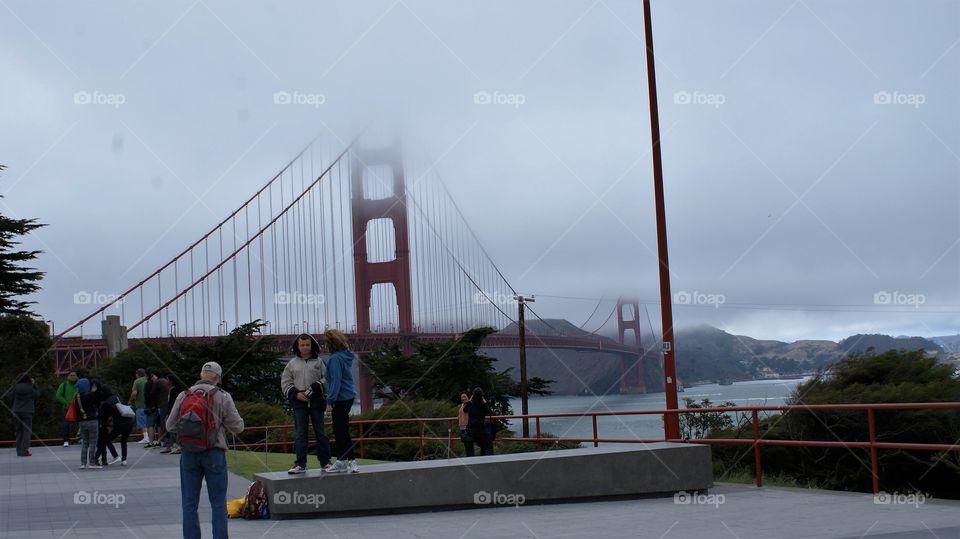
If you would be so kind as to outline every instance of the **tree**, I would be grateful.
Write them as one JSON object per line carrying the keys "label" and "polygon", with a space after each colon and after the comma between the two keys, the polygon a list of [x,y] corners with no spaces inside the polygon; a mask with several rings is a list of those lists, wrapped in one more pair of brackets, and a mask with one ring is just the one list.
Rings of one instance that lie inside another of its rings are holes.
{"label": "tree", "polygon": [[[960,398],[960,382],[952,366],[940,363],[923,351],[890,350],[879,355],[868,349],[864,354],[852,354],[796,388],[788,403],[794,405],[927,402],[957,402]],[[772,446],[763,449],[763,464],[765,473],[773,472],[831,489],[869,491],[873,483],[869,451],[858,449]],[[944,453],[880,449],[878,455],[881,488],[887,492],[918,491],[937,497],[957,497],[957,483],[960,479],[960,456],[955,452]],[[765,438],[788,440],[869,441],[869,431],[866,411],[820,411],[794,410],[762,420],[760,428]],[[956,444],[960,436],[960,410],[928,410],[882,410],[875,412],[875,430],[877,442]],[[718,446],[715,455],[722,461],[734,453],[738,459],[746,454],[741,450],[724,451]],[[728,433],[736,437],[750,437],[752,433]],[[743,465],[729,460],[728,466]]]}
{"label": "tree", "polygon": [[[520,396],[520,385],[510,377],[511,368],[497,372],[493,366],[494,358],[481,354],[478,350],[484,338],[496,331],[488,326],[469,330],[458,338],[435,343],[416,341],[412,343],[414,354],[405,357],[398,345],[388,345],[379,351],[369,354],[364,361],[375,377],[374,388],[378,395],[393,399],[422,400],[433,400],[459,403],[459,395],[464,392],[468,393],[475,387],[481,387],[493,415],[511,415],[510,398]],[[533,395],[547,395],[551,393],[548,388],[553,381],[534,377],[528,380],[528,394]]]}
{"label": "tree", "polygon": [[284,366],[279,359],[281,354],[275,351],[273,337],[257,335],[265,324],[258,320],[237,327],[227,335],[206,342],[188,343],[175,339],[171,344],[155,342],[144,342],[121,352],[101,366],[97,374],[104,380],[118,388],[125,390],[119,393],[125,396],[138,368],[152,369],[162,373],[170,372],[180,385],[187,387],[195,382],[204,363],[211,361],[219,362],[224,371],[221,386],[230,392],[235,401],[245,401],[281,404],[280,377]]}
{"label": "tree", "polygon": [[[720,431],[731,429],[745,421],[743,414],[739,414],[736,423],[730,413],[718,412],[694,413],[680,414],[681,438],[686,439],[702,439]],[[684,398],[685,406],[688,409],[735,407],[735,403],[730,401],[714,404],[709,398],[705,398],[698,402],[690,398]]]}
{"label": "tree", "polygon": [[58,436],[63,411],[55,400],[55,394],[59,381],[56,377],[54,359],[48,352],[51,345],[48,326],[41,321],[25,316],[0,315],[0,363],[3,367],[0,371],[0,391],[6,392],[1,395],[5,406],[1,407],[6,413],[0,413],[0,439],[9,440],[14,438],[14,427],[13,418],[7,407],[12,406],[12,388],[25,375],[30,376],[41,390],[40,395],[36,402],[36,409],[33,428],[36,436],[40,438]]}
{"label": "tree", "polygon": [[[19,296],[31,294],[40,288],[39,283],[45,273],[23,266],[28,262],[35,259],[41,251],[31,251],[17,250],[17,246],[21,243],[18,238],[46,225],[37,223],[35,219],[14,219],[0,214],[0,314],[25,315],[33,315],[28,306],[36,302],[18,300]],[[0,165],[0,172],[5,169],[5,165]]]}

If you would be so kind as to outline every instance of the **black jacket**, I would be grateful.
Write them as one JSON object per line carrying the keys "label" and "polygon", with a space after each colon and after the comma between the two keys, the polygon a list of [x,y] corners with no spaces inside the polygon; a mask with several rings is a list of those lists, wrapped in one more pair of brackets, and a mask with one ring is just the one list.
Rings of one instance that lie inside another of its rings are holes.
{"label": "black jacket", "polygon": [[35,401],[39,393],[39,388],[35,385],[24,382],[20,382],[15,385],[12,392],[13,396],[13,401],[12,412],[16,413],[31,414],[35,412]]}
{"label": "black jacket", "polygon": [[78,395],[81,409],[78,414],[78,419],[81,421],[85,420],[98,419],[99,413],[99,407],[103,400],[101,393],[98,391],[94,392],[92,391],[82,395]]}
{"label": "black jacket", "polygon": [[468,416],[467,428],[483,428],[485,418],[488,414],[487,406],[483,403],[477,403],[471,399],[463,406]]}

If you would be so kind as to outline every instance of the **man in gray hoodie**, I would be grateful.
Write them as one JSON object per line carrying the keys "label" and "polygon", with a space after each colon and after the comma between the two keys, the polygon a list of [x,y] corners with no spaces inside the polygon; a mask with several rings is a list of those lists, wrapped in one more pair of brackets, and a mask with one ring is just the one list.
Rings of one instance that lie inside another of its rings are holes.
{"label": "man in gray hoodie", "polygon": [[[217,362],[207,362],[202,367],[199,381],[178,396],[166,421],[167,430],[177,434],[182,450],[180,465],[182,520],[182,531],[184,539],[200,539],[201,535],[198,513],[198,507],[202,483],[205,479],[212,512],[212,526],[214,539],[224,539],[228,538],[226,498],[228,480],[226,456],[226,431],[236,434],[244,431],[244,423],[230,394],[220,389],[217,385],[221,382],[222,368]],[[205,405],[212,400],[212,407]]]}

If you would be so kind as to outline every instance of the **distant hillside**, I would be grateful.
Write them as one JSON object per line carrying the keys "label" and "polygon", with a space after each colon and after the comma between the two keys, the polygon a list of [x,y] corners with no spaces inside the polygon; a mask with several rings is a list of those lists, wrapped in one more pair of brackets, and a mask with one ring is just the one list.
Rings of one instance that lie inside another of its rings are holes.
{"label": "distant hillside", "polygon": [[[922,349],[938,354],[944,361],[957,361],[960,354],[946,354],[950,347],[921,337],[893,337],[885,335],[855,335],[838,342],[823,340],[803,340],[790,343],[734,335],[708,325],[677,329],[675,336],[678,378],[685,384],[731,381],[797,375],[814,372],[835,362],[850,353],[862,353],[871,347],[878,353],[893,349],[917,350]],[[528,370],[530,375],[556,380],[553,389],[558,394],[592,394],[617,393],[619,389],[620,359],[614,354],[528,348]],[[565,320],[548,319],[527,321],[527,334],[578,336],[592,335]],[[653,351],[644,362],[647,392],[662,391],[662,367],[659,354]],[[517,349],[485,349],[484,353],[497,359],[499,368],[514,368],[513,377],[518,378],[519,362]],[[517,334],[516,325],[504,328],[503,333]],[[954,341],[945,341],[960,348],[960,336]],[[613,342],[609,337],[601,337]]]}
{"label": "distant hillside", "polygon": [[931,340],[940,346],[946,352],[960,352],[960,335],[951,335],[949,336],[933,337]]}

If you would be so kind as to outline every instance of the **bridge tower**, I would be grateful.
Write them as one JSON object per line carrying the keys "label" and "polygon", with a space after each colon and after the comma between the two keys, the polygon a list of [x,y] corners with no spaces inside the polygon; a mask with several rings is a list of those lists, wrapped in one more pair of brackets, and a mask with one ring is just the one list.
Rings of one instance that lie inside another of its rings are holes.
{"label": "bridge tower", "polygon": [[[618,328],[619,343],[628,344],[626,337],[626,331],[632,331],[632,338],[637,350],[637,356],[633,358],[625,356],[621,356],[620,394],[635,393],[646,393],[644,378],[643,353],[641,342],[639,315],[639,302],[635,300],[625,300],[621,297],[617,302]],[[630,319],[625,317],[625,311],[632,311]]]}
{"label": "bridge tower", "polygon": [[[395,290],[398,310],[399,334],[410,334],[414,332],[412,309],[409,242],[406,200],[406,188],[402,156],[399,140],[395,136],[389,146],[374,148],[361,148],[354,151],[351,157],[351,176],[352,188],[351,205],[357,327],[357,335],[371,334],[370,315],[371,299],[374,284],[391,284]],[[377,219],[389,219],[393,225],[395,252],[394,259],[387,261],[371,262],[368,255],[367,238],[370,223]],[[387,175],[387,170],[392,176],[392,192],[381,198],[369,198],[365,192],[365,185],[372,185],[372,174]],[[369,373],[361,361],[359,386],[361,411],[372,409],[372,381]]]}

